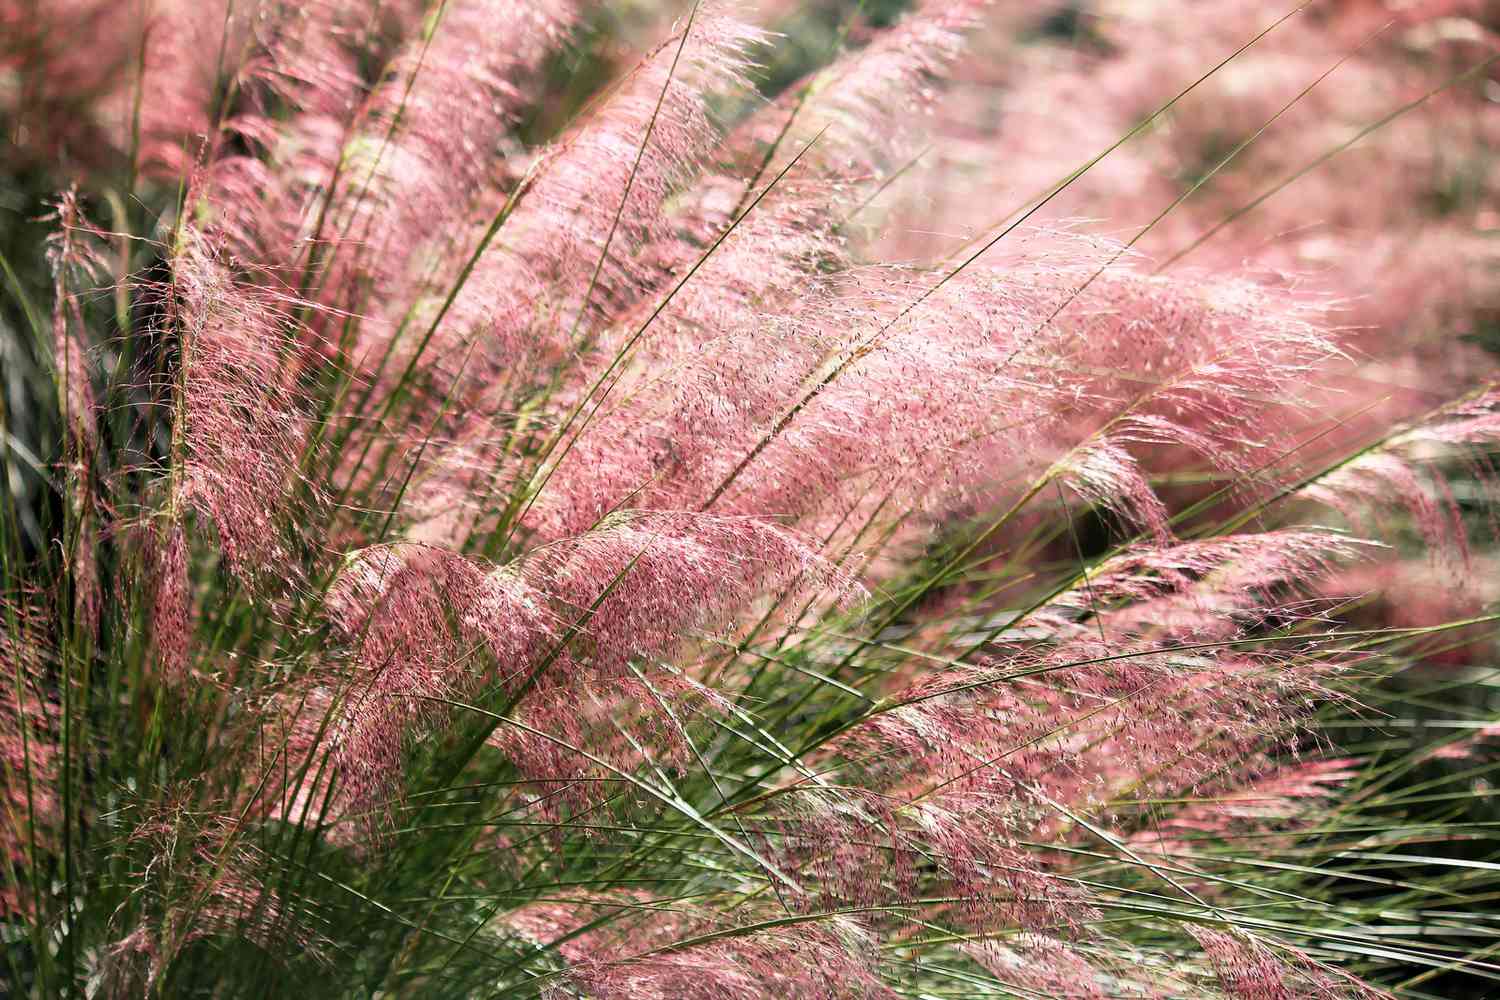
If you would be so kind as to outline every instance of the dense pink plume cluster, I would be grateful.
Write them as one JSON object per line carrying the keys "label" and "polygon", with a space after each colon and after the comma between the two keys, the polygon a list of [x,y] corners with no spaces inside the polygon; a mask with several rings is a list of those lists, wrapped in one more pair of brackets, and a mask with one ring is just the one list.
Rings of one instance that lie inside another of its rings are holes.
{"label": "dense pink plume cluster", "polygon": [[[934,276],[859,266],[827,278],[803,277],[778,310],[770,296],[742,314],[719,308],[710,314],[723,335],[706,343],[671,337],[674,325],[697,318],[666,311],[662,336],[647,328],[637,365],[559,463],[531,514],[543,538],[578,529],[630,495],[648,504],[707,508],[757,516],[838,517],[863,496],[895,492],[908,502],[930,502],[1014,484],[1049,467],[1089,498],[1163,532],[1163,515],[1128,446],[1182,445],[1233,469],[1274,444],[1274,439],[1246,440],[1236,420],[1238,401],[1250,393],[1284,398],[1333,349],[1303,306],[1272,302],[1268,293],[1248,284],[1209,278],[1169,282],[1109,266],[1110,244],[1058,234],[1038,234],[1018,251],[960,274],[934,291]],[[1013,469],[1008,483],[986,470]],[[743,294],[732,279],[729,306]]]}
{"label": "dense pink plume cluster", "polygon": [[[993,0],[915,3],[909,16],[862,47],[789,87],[777,100],[742,124],[728,140],[725,152],[730,161],[757,168],[746,180],[768,179],[810,143],[809,166],[831,185],[821,196],[834,198],[833,211],[851,209],[911,151],[913,123],[933,105],[937,84],[964,49],[965,35],[981,23]],[[870,135],[881,135],[881,142],[868,142]]]}
{"label": "dense pink plume cluster", "polygon": [[59,199],[55,216],[58,229],[51,242],[49,257],[57,295],[51,327],[60,408],[66,416],[67,459],[76,471],[87,465],[89,456],[98,447],[95,404],[91,375],[92,365],[84,347],[81,303],[73,287],[98,276],[104,269],[97,243],[98,232],[81,213],[76,190],[70,190]]}
{"label": "dense pink plume cluster", "polygon": [[628,75],[587,120],[540,155],[500,233],[481,253],[453,303],[425,364],[438,371],[461,368],[463,354],[473,343],[479,356],[468,363],[477,403],[503,383],[504,368],[517,362],[545,370],[585,347],[598,322],[631,300],[649,277],[635,254],[663,225],[663,203],[695,170],[716,137],[707,118],[706,99],[715,93],[744,86],[745,49],[756,38],[752,30],[710,7],[699,10]]}
{"label": "dense pink plume cluster", "polygon": [[1304,997],[1313,1000],[1370,1000],[1383,995],[1346,977],[1327,971],[1305,956],[1290,948],[1280,954],[1274,953],[1264,944],[1242,933],[1205,928],[1195,929],[1193,933],[1209,959],[1225,991],[1236,1000],[1272,1000],[1283,997]]}
{"label": "dense pink plume cluster", "polygon": [[1250,654],[1219,646],[1178,652],[1167,636],[1113,633],[1103,642],[1090,626],[1046,653],[1017,653],[923,680],[895,693],[879,713],[831,743],[816,769],[833,788],[805,779],[786,788],[787,807],[775,812],[782,862],[817,878],[819,905],[894,905],[911,892],[905,878],[937,849],[952,921],[977,931],[1015,924],[1041,932],[1090,920],[1088,892],[1027,843],[1076,831],[1082,815],[1128,827],[1133,799],[1209,796],[1239,787],[1279,742],[1295,736],[1301,718],[1319,697],[1321,666],[1313,656]]}
{"label": "dense pink plume cluster", "polygon": [[378,801],[400,782],[403,744],[413,735],[448,717],[452,703],[497,689],[524,701],[514,726],[501,725],[490,741],[510,754],[523,774],[559,793],[556,808],[578,799],[586,789],[563,795],[566,782],[635,767],[654,752],[673,763],[686,757],[684,722],[722,698],[688,676],[657,666],[693,629],[720,629],[748,599],[765,589],[794,585],[812,593],[827,589],[838,577],[799,539],[762,522],[742,518],[639,512],[615,516],[588,532],[535,553],[516,564],[495,568],[442,548],[412,542],[373,547],[351,555],[328,595],[331,622],[349,645],[358,671],[341,696],[348,704],[336,741],[335,759],[345,791],[358,802]]}
{"label": "dense pink plume cluster", "polygon": [[232,570],[248,578],[269,571],[283,579],[293,562],[286,543],[286,520],[295,505],[306,425],[295,380],[296,313],[302,304],[243,281],[209,234],[187,231],[170,286],[172,330],[179,339],[179,382],[174,391],[174,448],[181,467],[174,469],[169,506],[178,518],[189,508],[214,526],[223,557]]}
{"label": "dense pink plume cluster", "polygon": [[151,638],[159,674],[168,684],[175,684],[185,679],[189,671],[193,622],[192,597],[190,591],[188,541],[182,524],[150,525],[145,531],[143,550],[146,577],[149,581],[147,605],[150,614]]}
{"label": "dense pink plume cluster", "polygon": [[97,544],[96,492],[88,478],[99,446],[98,410],[92,383],[95,366],[85,348],[82,306],[74,286],[93,283],[104,270],[98,231],[85,219],[74,188],[60,197],[55,214],[58,229],[51,241],[48,260],[53,273],[55,301],[51,327],[55,387],[64,422],[64,457],[67,498],[73,533],[73,606],[76,622],[89,635],[97,631],[100,604]]}
{"label": "dense pink plume cluster", "polygon": [[[811,925],[744,932],[711,913],[678,907],[678,912],[649,919],[632,919],[569,939],[560,949],[571,965],[566,975],[543,995],[560,999],[582,992],[602,1000],[747,1000],[772,995],[802,1000],[829,1000],[840,995],[882,1000],[899,996],[882,982],[876,971],[875,943],[855,920],[836,918]],[[604,900],[581,897],[558,904],[539,904],[516,911],[509,918],[510,925],[526,939],[540,943],[556,939],[589,918],[648,901],[641,899]]]}
{"label": "dense pink plume cluster", "polygon": [[[1003,941],[981,941],[966,947],[964,952],[1009,988],[1049,996],[1066,997],[1073,1000],[1103,1000],[1107,995],[1095,969],[1063,940],[1043,935],[1020,934]],[[1128,969],[1112,971],[1117,981],[1129,981]]]}
{"label": "dense pink plume cluster", "polygon": [[334,584],[327,603],[335,628],[350,642],[359,673],[340,695],[348,702],[336,739],[336,762],[347,794],[365,803],[388,791],[400,778],[403,740],[421,724],[443,717],[443,700],[466,697],[486,684],[514,680],[539,650],[550,629],[546,607],[517,573],[501,570],[490,572],[454,553],[411,543],[356,552]]}
{"label": "dense pink plume cluster", "polygon": [[431,270],[444,257],[469,251],[466,223],[477,196],[493,185],[515,183],[515,169],[506,158],[496,167],[496,156],[540,88],[542,70],[589,5],[573,0],[556,0],[519,7],[490,0],[447,3],[429,28],[398,51],[359,111],[350,134],[344,134],[339,171],[348,177],[327,207],[328,225],[321,238],[349,240],[354,244],[343,249],[350,280],[375,280],[378,295],[427,288]]}

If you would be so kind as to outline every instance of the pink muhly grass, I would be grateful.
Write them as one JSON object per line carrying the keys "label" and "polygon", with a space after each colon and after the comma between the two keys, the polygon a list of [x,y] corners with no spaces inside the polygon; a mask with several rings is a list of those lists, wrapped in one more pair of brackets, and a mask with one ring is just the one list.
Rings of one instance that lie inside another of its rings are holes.
{"label": "pink muhly grass", "polygon": [[[833,920],[819,926],[778,928],[773,925],[752,934],[726,933],[733,925],[723,925],[714,914],[685,909],[663,920],[626,919],[616,931],[593,933],[562,946],[573,967],[545,996],[568,997],[580,990],[607,1000],[665,1000],[676,997],[711,1000],[748,1000],[775,991],[775,995],[807,1000],[846,996],[877,1000],[897,996],[875,975],[871,942],[853,920]],[[516,929],[533,940],[551,939],[572,925],[578,912],[608,911],[617,903],[585,899],[569,900],[567,905],[541,905],[519,911],[510,918]]]}
{"label": "pink muhly grass", "polygon": [[4,740],[0,744],[0,852],[8,875],[0,892],[0,910],[9,915],[36,913],[38,858],[41,853],[54,850],[57,844],[61,769],[69,765],[60,752],[59,740],[61,721],[58,703],[46,687],[47,672],[57,653],[50,645],[46,620],[38,607],[7,600],[0,608],[5,631],[0,632],[0,665],[6,673],[0,689],[0,717],[3,721]]}
{"label": "pink muhly grass", "polygon": [[1131,981],[1129,969],[1111,969],[1103,974],[1061,940],[1041,935],[1022,934],[1003,942],[993,941],[979,942],[965,949],[968,954],[1009,988],[1072,1000],[1102,1000],[1106,995],[1106,975],[1113,980]]}
{"label": "pink muhly grass", "polygon": [[[934,85],[963,51],[964,36],[980,22],[993,0],[964,0],[954,3],[918,3],[904,19],[863,47],[787,89],[779,99],[753,116],[730,138],[728,151],[742,166],[765,164],[757,172],[767,179],[818,132],[826,130],[829,141],[813,152],[810,168],[833,182],[834,210],[854,207],[892,163],[908,144],[898,138],[918,114],[930,108],[935,97]],[[872,133],[884,137],[878,144],[860,140]]]}
{"label": "pink muhly grass", "polygon": [[[502,358],[519,352],[534,365],[552,365],[583,344],[573,342],[640,285],[640,271],[633,254],[661,224],[662,202],[687,179],[708,148],[714,134],[705,116],[704,97],[718,90],[742,86],[743,50],[754,38],[749,29],[707,7],[662,44],[613,90],[586,123],[541,155],[537,173],[499,236],[479,257],[472,274],[454,302],[446,327],[464,339],[482,338],[484,354],[477,363],[476,379]],[[437,343],[427,365],[455,364],[456,348]]]}
{"label": "pink muhly grass", "polygon": [[152,990],[179,952],[198,940],[232,936],[269,950],[289,944],[317,957],[316,937],[286,910],[275,892],[259,881],[255,872],[260,861],[257,850],[240,836],[232,817],[199,814],[180,809],[142,818],[124,839],[128,850],[142,858],[132,893],[153,917],[139,924],[128,935],[111,945],[101,964],[101,985],[113,996],[129,996]]}
{"label": "pink muhly grass", "polygon": [[1263,829],[1287,826],[1292,819],[1305,823],[1316,822],[1318,812],[1337,792],[1338,786],[1357,775],[1353,760],[1327,759],[1284,766],[1221,797],[1205,798],[1201,803],[1189,806],[1138,839],[1137,843],[1166,854],[1192,850],[1193,839],[1203,839],[1236,827]]}
{"label": "pink muhly grass", "polygon": [[[995,446],[1010,449],[1010,462],[1033,463],[1044,433],[1076,433],[1090,415],[1129,403],[1133,409],[1102,422],[1108,438],[1080,444],[1060,468],[1095,500],[1139,505],[1135,516],[1162,528],[1151,492],[1137,477],[1123,443],[1182,443],[1227,464],[1250,447],[1233,423],[1237,399],[1282,392],[1333,349],[1299,310],[1271,311],[1253,287],[1232,283],[1167,283],[1120,272],[1077,292],[1088,272],[1068,265],[1101,248],[1039,239],[1040,246],[1010,263],[967,272],[910,311],[904,306],[931,286],[909,272],[863,268],[794,288],[793,313],[709,313],[723,339],[695,344],[647,339],[639,373],[629,372],[593,435],[586,432],[551,475],[558,488],[537,502],[538,518],[563,516],[562,526],[542,525],[542,532],[575,530],[629,493],[656,504],[704,505],[744,514],[811,514],[849,489],[878,493],[895,488],[910,498],[913,483],[959,495],[996,462]],[[1098,373],[1133,368],[1141,375],[1112,384]],[[1053,319],[1066,306],[1088,318],[1079,323]],[[836,372],[816,394],[806,394],[806,382]],[[793,409],[797,421],[778,433],[777,421]],[[557,504],[583,501],[584,509],[552,512]],[[741,470],[739,457],[758,447],[763,450]],[[756,338],[737,331],[736,321],[761,332]],[[669,331],[680,312],[664,316]],[[1121,326],[1115,317],[1142,315]]]}
{"label": "pink muhly grass", "polygon": [[425,246],[430,254],[450,252],[473,199],[483,186],[496,180],[491,160],[496,144],[506,137],[538,90],[544,64],[586,8],[572,0],[527,5],[521,10],[485,0],[445,4],[427,30],[397,53],[359,111],[354,134],[345,137],[339,171],[348,175],[333,202],[324,208],[329,224],[323,239],[347,233],[360,243],[342,250],[358,273],[384,276],[385,291],[392,280],[415,282],[422,276],[405,272],[425,263],[415,251]]}
{"label": "pink muhly grass", "polygon": [[[112,9],[58,2],[45,21],[119,33],[95,70],[41,36],[0,50],[37,77],[24,111],[68,107],[82,125],[37,131],[27,154],[45,160],[94,130],[107,138],[52,214],[50,328],[6,258],[5,273],[52,369],[56,412],[19,444],[49,453],[5,498],[52,533],[6,528],[0,640],[0,898],[8,957],[36,995],[285,992],[316,980],[331,995],[671,998],[1012,996],[1367,997],[1361,981],[1465,962],[1398,929],[1408,908],[1482,901],[1466,880],[1369,904],[1345,883],[1417,886],[1343,865],[1408,842],[1362,839],[1407,769],[1487,754],[1493,727],[1399,764],[1332,744],[1379,683],[1489,620],[1477,588],[1359,626],[1361,573],[1447,551],[1455,574],[1486,565],[1472,507],[1491,503],[1497,396],[1490,385],[1423,411],[1375,395],[1361,360],[1373,343],[1419,369],[1399,330],[1369,341],[1341,310],[1356,294],[1348,268],[1289,278],[1308,247],[1245,267],[1221,252],[1155,271],[1143,237],[1106,238],[1055,214],[978,220],[935,261],[890,226],[947,76],[967,79],[966,38],[1017,29],[1017,12],[983,2],[922,3],[885,29],[855,14],[780,94],[757,94],[778,39],[728,3],[691,4],[627,72],[580,62],[587,103],[559,69],[621,12],[607,4],[268,2]],[[1154,102],[1152,27],[1188,37],[1150,12],[1112,27],[1127,52],[1018,55],[1007,115],[1051,86],[1064,134],[1112,142],[1133,105]],[[1171,187],[1128,145],[1100,170],[1120,191],[1078,198],[1118,218]],[[1062,165],[1029,146],[996,141],[1019,185]],[[1215,127],[1186,98],[1167,140],[1210,146]],[[1275,50],[1273,92],[1316,62],[1305,39]],[[1273,106],[1258,92],[1221,125],[1252,131]],[[1108,99],[1103,125],[1084,119],[1090,59]],[[1243,11],[1207,34],[1239,45],[1261,28]],[[1328,14],[1326,43],[1367,17],[1348,3]],[[526,134],[554,108],[579,108],[552,136]],[[1349,62],[1362,79],[1383,79],[1378,45]],[[1388,150],[1398,193],[1423,166]],[[1402,274],[1417,285],[1439,269],[1424,258]],[[100,199],[119,233],[85,220]],[[1252,840],[1297,859],[1262,864]],[[1341,391],[1358,413],[1327,419]],[[1363,319],[1402,310],[1386,296]]]}
{"label": "pink muhly grass", "polygon": [[1271,1000],[1282,997],[1310,997],[1319,1000],[1376,997],[1381,995],[1358,983],[1325,971],[1314,962],[1293,950],[1288,954],[1275,954],[1263,944],[1243,935],[1204,928],[1193,932],[1209,959],[1224,989],[1234,1000]]}
{"label": "pink muhly grass", "polygon": [[74,282],[89,283],[105,270],[96,243],[98,235],[81,212],[74,189],[60,199],[55,213],[59,231],[49,248],[48,259],[54,278],[55,303],[51,330],[57,397],[65,423],[63,456],[65,460],[69,512],[72,523],[68,545],[72,548],[75,621],[90,635],[97,631],[99,610],[95,500],[92,473],[99,440],[92,363],[83,349],[81,306],[73,290]]}
{"label": "pink muhly grass", "polygon": [[191,508],[214,526],[225,561],[247,579],[270,569],[281,575],[292,562],[284,540],[290,507],[297,494],[298,463],[306,433],[290,361],[297,347],[291,323],[296,304],[242,282],[233,275],[207,235],[188,231],[172,284],[165,291],[170,297],[181,351],[173,434],[180,465],[171,485],[170,507],[176,517]]}
{"label": "pink muhly grass", "polygon": [[145,574],[151,585],[146,603],[150,616],[152,642],[155,648],[160,675],[169,685],[183,681],[188,670],[192,627],[192,597],[189,591],[187,537],[181,524],[172,524],[149,530],[145,547]]}
{"label": "pink muhly grass", "polygon": [[1357,526],[1396,508],[1403,510],[1434,554],[1447,554],[1461,564],[1469,559],[1468,530],[1443,474],[1433,467],[1444,461],[1460,461],[1468,466],[1474,483],[1488,491],[1494,488],[1495,472],[1487,455],[1473,447],[1493,441],[1500,430],[1500,417],[1494,410],[1500,399],[1492,388],[1462,398],[1404,427],[1395,428],[1380,441],[1314,477],[1298,491],[1298,497],[1332,506]]}
{"label": "pink muhly grass", "polygon": [[[0,67],[19,74],[25,82],[26,100],[17,103],[27,111],[20,124],[35,131],[34,150],[42,156],[55,156],[64,151],[81,152],[100,139],[98,126],[77,113],[80,106],[109,92],[129,59],[125,34],[114,34],[119,25],[117,5],[101,0],[78,0],[50,5],[44,10],[19,0],[9,0],[0,6]],[[79,35],[96,37],[102,44],[88,47],[72,44]]]}
{"label": "pink muhly grass", "polygon": [[350,703],[336,740],[335,760],[348,795],[366,802],[398,781],[402,743],[416,726],[442,718],[440,699],[469,696],[487,681],[514,684],[522,664],[535,655],[550,630],[545,607],[521,579],[508,579],[504,571],[489,572],[453,553],[417,545],[377,548],[355,554],[335,582],[327,603],[337,630],[353,644],[355,660],[362,672],[345,696]]}
{"label": "pink muhly grass", "polygon": [[[611,705],[642,704],[644,725],[657,730],[663,721],[656,713],[695,712],[694,702],[719,697],[684,677],[647,666],[644,675],[630,664],[667,655],[689,629],[716,627],[715,617],[770,584],[795,582],[812,591],[828,586],[829,572],[801,542],[769,525],[746,519],[633,512],[617,516],[579,537],[538,552],[518,567],[489,568],[446,550],[413,543],[372,549],[354,555],[335,580],[328,603],[334,625],[351,643],[364,675],[354,682],[348,730],[339,736],[336,758],[354,798],[366,799],[399,776],[401,745],[415,727],[444,717],[443,702],[467,699],[489,687],[528,698],[522,721],[556,728],[564,747],[526,730],[500,730],[494,737],[528,774],[555,775],[570,746],[586,745],[610,759],[594,732],[586,744],[582,698],[603,697]],[[626,746],[631,736],[604,733],[603,741]]]}

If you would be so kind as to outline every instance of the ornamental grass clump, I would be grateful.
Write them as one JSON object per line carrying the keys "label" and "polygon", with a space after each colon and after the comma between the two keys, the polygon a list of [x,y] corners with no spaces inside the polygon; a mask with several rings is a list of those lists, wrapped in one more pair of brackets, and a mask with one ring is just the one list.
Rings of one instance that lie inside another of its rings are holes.
{"label": "ornamental grass clump", "polygon": [[[1388,780],[1336,727],[1371,714],[1379,683],[1452,633],[1483,643],[1484,607],[1397,624],[1351,621],[1347,581],[1407,559],[1447,568],[1456,593],[1481,573],[1500,388],[1485,383],[1357,439],[1350,421],[1374,408],[1366,392],[1330,409],[1363,342],[1334,284],[1248,266],[1159,269],[1127,244],[1043,211],[1078,171],[941,260],[893,263],[874,252],[967,36],[1015,15],[981,0],[840,8],[825,43],[786,62],[783,5],[378,0],[0,3],[0,100],[10,187],[31,214],[5,238],[3,583],[0,587],[0,929],[9,993],[19,996],[480,996],[607,1000],[901,997],[1369,998],[1431,972],[1500,973],[1482,954],[1420,939],[1406,910],[1461,912],[1483,893],[1462,877],[1428,886],[1321,862],[1318,845],[1387,844],[1366,788]],[[1235,44],[1311,27],[1270,18]],[[1485,752],[1483,728],[1448,758]]]}

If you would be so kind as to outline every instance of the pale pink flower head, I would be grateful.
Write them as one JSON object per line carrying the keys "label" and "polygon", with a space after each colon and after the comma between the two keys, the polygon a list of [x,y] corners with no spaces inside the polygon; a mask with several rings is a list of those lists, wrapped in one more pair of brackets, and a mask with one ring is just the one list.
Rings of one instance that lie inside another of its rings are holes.
{"label": "pale pink flower head", "polygon": [[174,265],[172,283],[166,290],[173,302],[171,332],[178,340],[180,374],[173,393],[175,462],[171,503],[175,509],[190,508],[216,529],[220,549],[231,569],[247,578],[295,579],[297,562],[289,535],[291,512],[318,492],[303,476],[300,468],[308,427],[296,381],[300,331],[295,314],[303,304],[247,283],[237,275],[209,234],[188,230]]}

